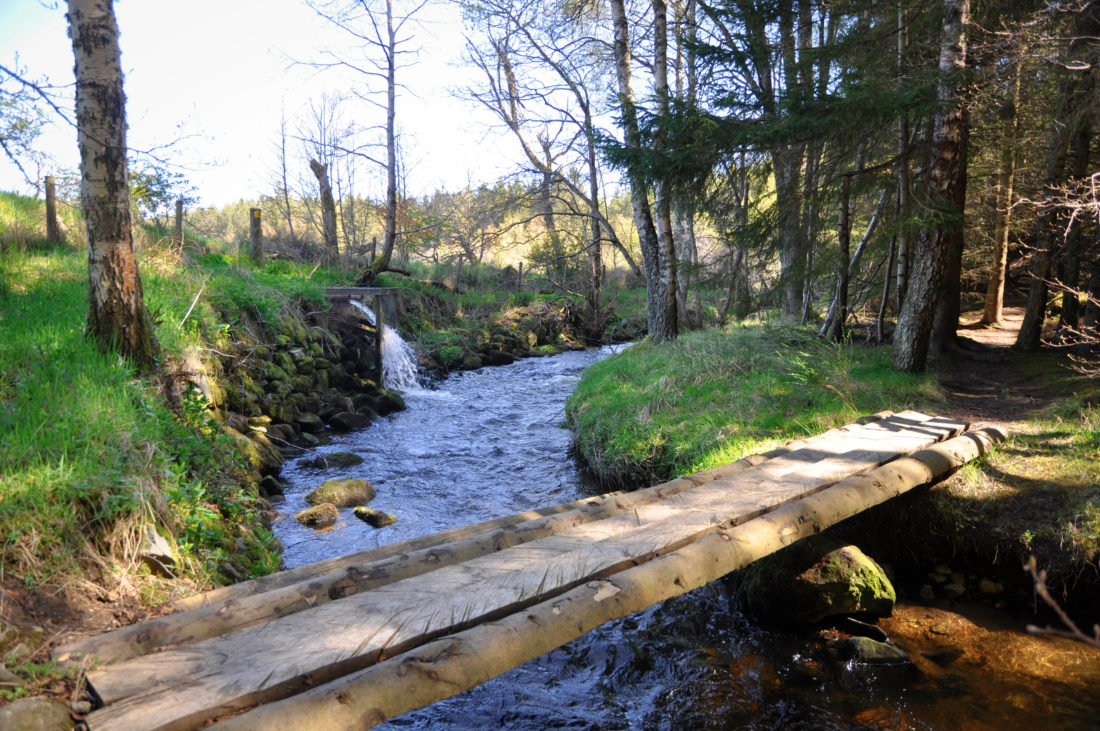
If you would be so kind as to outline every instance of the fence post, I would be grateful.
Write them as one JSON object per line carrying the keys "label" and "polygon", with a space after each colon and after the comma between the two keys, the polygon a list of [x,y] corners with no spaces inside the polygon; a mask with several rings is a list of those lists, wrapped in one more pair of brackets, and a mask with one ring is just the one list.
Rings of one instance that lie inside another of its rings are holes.
{"label": "fence post", "polygon": [[183,200],[178,198],[175,202],[175,208],[174,231],[173,240],[174,244],[182,250],[184,245],[183,224]]}
{"label": "fence post", "polygon": [[47,238],[50,244],[57,244],[61,243],[61,236],[57,216],[55,181],[54,176],[45,176],[45,183],[46,207],[46,220]]}
{"label": "fence post", "polygon": [[382,345],[385,316],[385,312],[383,299],[384,295],[377,293],[374,297],[375,331],[374,355],[375,357],[375,381],[378,386],[382,387],[384,378]]}
{"label": "fence post", "polygon": [[251,256],[257,264],[262,263],[263,259],[263,245],[261,223],[261,208],[250,208],[250,230]]}

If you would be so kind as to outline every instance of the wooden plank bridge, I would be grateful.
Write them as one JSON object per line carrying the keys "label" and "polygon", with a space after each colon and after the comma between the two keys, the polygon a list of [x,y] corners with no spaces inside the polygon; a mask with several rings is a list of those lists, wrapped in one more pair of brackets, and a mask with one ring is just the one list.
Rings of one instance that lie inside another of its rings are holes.
{"label": "wooden plank bridge", "polygon": [[917,486],[935,482],[1006,436],[996,428],[966,432],[968,424],[912,412],[883,412],[766,453],[639,491],[606,495],[503,518],[329,560],[211,592],[177,603],[177,612],[57,649],[57,661],[85,663],[89,685],[102,705],[85,719],[91,729],[188,729],[216,721],[219,729],[364,728],[466,690],[565,643],[601,624],[694,589],[796,541]]}

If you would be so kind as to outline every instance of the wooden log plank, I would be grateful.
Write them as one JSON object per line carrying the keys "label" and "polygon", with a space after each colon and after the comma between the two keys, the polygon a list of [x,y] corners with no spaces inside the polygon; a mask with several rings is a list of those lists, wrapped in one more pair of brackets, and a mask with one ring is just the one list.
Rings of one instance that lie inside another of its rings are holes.
{"label": "wooden log plank", "polygon": [[[934,441],[948,426],[925,423],[914,429],[890,433],[889,439],[850,440],[860,448],[833,448],[834,456],[804,465],[798,477],[781,482],[765,480],[770,463],[626,514],[590,524],[537,541],[380,588],[262,626],[127,662],[89,675],[90,682],[124,727],[132,722],[129,712],[147,713],[151,708],[165,724],[191,724],[208,717],[212,710],[223,711],[286,694],[306,684],[327,680],[470,623],[511,611],[570,588],[594,576],[618,571],[694,541],[723,525],[752,517],[887,459],[892,450],[908,450]],[[320,626],[329,639],[301,649]]]}
{"label": "wooden log plank", "polygon": [[[264,592],[150,620],[58,648],[53,655],[58,662],[75,661],[91,654],[100,664],[122,661],[165,648],[188,644],[310,608],[363,591],[557,533],[591,521],[603,519],[742,471],[765,460],[764,454],[626,495],[618,493],[578,501],[554,508],[554,513],[518,524],[504,525],[490,532],[447,543],[353,564],[341,561],[343,569],[305,576],[301,581]],[[791,443],[769,454],[772,460],[800,449],[811,449],[841,437],[849,439],[859,434],[862,427],[893,415],[881,412],[864,421],[829,431],[814,438]],[[783,475],[803,465],[801,461],[780,461],[770,468],[771,476]],[[889,430],[873,430],[878,436]],[[906,422],[920,421],[912,415]],[[360,555],[378,555],[368,551]]]}
{"label": "wooden log plank", "polygon": [[739,526],[728,529],[654,561],[623,572],[608,580],[594,581],[517,614],[446,637],[320,687],[215,724],[218,731],[245,731],[259,727],[269,731],[289,731],[310,726],[338,731],[366,729],[386,720],[462,692],[566,643],[602,624],[702,586],[794,542],[913,488],[935,482],[1006,438],[1000,429],[982,429],[903,458]]}
{"label": "wooden log plank", "polygon": [[[651,522],[665,518],[672,508],[667,504],[649,511],[645,516],[636,511],[628,520],[618,522],[617,531],[631,529],[640,523]],[[604,523],[590,529],[580,537],[579,547],[583,548],[585,542],[599,539],[606,536],[612,524]],[[851,473],[853,459],[850,453],[836,464],[827,464],[827,474],[838,474]],[[704,510],[711,511],[727,498],[720,493],[712,497],[711,503],[693,503]],[[788,487],[796,494],[806,486],[805,477]],[[680,531],[693,529],[697,526],[681,519]],[[713,521],[709,512],[699,522],[701,526]],[[870,453],[872,461],[879,458],[880,449],[877,445],[874,451]],[[527,563],[536,567],[544,560],[541,556]],[[826,468],[826,462],[813,466],[819,471]],[[745,501],[745,507],[754,504],[755,498],[750,498]],[[647,545],[644,550],[648,553],[651,549]],[[782,499],[788,499],[785,495]]]}
{"label": "wooden log plank", "polygon": [[[342,570],[348,567],[464,539],[591,504],[601,503],[625,493],[616,491],[555,506],[510,515],[325,560],[177,600],[172,605],[175,610],[184,611],[203,606],[211,606],[226,601],[298,583],[306,578]],[[842,435],[853,429],[895,415],[890,411],[883,411],[862,418],[848,425],[831,429],[819,435],[789,442],[778,448],[758,455],[750,455],[733,463],[672,480],[661,485],[632,492],[631,495],[644,495],[650,491],[684,489],[744,470],[761,462]]]}

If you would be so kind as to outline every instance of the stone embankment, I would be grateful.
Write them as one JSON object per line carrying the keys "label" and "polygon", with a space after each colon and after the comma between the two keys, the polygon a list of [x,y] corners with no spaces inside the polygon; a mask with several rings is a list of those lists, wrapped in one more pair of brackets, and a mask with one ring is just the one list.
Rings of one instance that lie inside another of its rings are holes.
{"label": "stone embankment", "polygon": [[235,439],[259,476],[260,495],[268,498],[282,494],[282,487],[277,478],[285,456],[318,445],[325,434],[363,428],[381,416],[406,408],[401,395],[388,391],[370,378],[376,369],[369,341],[362,336],[340,335],[317,325],[307,325],[297,319],[285,318],[280,333],[269,342],[241,342],[233,353],[223,354],[206,366],[204,375],[197,379],[201,390],[213,406],[226,434]]}

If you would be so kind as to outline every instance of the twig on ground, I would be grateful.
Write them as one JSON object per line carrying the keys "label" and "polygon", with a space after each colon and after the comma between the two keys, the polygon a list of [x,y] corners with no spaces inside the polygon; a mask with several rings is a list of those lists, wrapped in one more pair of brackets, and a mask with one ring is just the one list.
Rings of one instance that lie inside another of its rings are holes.
{"label": "twig on ground", "polygon": [[1033,579],[1036,594],[1049,606],[1053,609],[1068,630],[1049,627],[1043,628],[1033,625],[1027,625],[1027,631],[1031,634],[1060,636],[1079,641],[1100,649],[1100,623],[1093,626],[1094,636],[1090,637],[1082,632],[1059,605],[1050,594],[1046,585],[1046,570],[1038,571],[1035,556],[1030,556],[1027,564],[1024,568],[1029,571]]}

